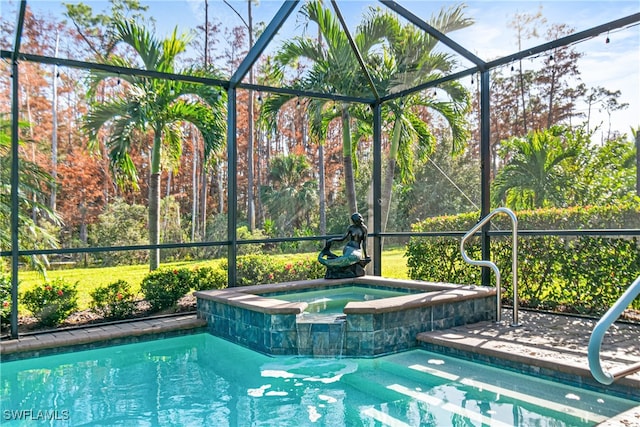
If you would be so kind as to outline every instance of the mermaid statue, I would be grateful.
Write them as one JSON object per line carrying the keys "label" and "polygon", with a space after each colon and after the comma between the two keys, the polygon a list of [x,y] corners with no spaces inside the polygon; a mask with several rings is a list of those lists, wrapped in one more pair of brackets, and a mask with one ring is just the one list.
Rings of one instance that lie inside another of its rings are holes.
{"label": "mermaid statue", "polygon": [[[355,213],[351,215],[352,224],[347,229],[345,233],[342,237],[327,240],[326,244],[318,256],[318,261],[327,267],[325,279],[347,278],[364,276],[365,272],[364,268],[371,260],[366,251],[368,230],[360,213]],[[331,247],[334,242],[342,242],[348,239],[343,249],[343,254],[340,256],[331,252]]]}

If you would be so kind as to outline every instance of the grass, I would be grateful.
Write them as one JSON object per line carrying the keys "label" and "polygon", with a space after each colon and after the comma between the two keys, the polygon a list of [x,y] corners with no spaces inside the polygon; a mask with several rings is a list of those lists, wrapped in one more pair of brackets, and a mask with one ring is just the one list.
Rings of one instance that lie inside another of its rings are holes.
{"label": "grass", "polygon": [[[140,283],[149,272],[149,265],[143,265],[64,269],[47,271],[46,280],[61,279],[71,283],[77,283],[78,291],[78,302],[79,310],[87,309],[91,300],[91,292],[98,287],[112,283],[118,280],[124,280],[129,283],[134,293],[138,293],[140,289]],[[404,257],[405,249],[390,249],[383,252],[382,276],[402,279],[408,277],[408,269]],[[19,276],[19,290],[21,294],[25,291],[44,282],[45,278],[39,272],[31,271],[20,271]],[[205,266],[216,267],[221,260],[162,263],[161,268],[176,268],[187,267],[192,268]],[[316,253],[272,255],[276,257],[291,259],[315,257]],[[24,312],[24,307],[19,307],[20,312]]]}

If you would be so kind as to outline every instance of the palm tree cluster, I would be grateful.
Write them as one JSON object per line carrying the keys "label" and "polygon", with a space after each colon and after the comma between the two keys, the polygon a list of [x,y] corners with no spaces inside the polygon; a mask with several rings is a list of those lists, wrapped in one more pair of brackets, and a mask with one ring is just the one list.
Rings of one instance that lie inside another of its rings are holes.
{"label": "palm tree cluster", "polygon": [[[307,20],[318,26],[318,38],[299,36],[284,43],[275,59],[282,68],[302,62],[308,63],[308,71],[291,85],[300,90],[360,97],[387,96],[443,76],[454,68],[455,60],[452,55],[436,51],[437,39],[409,24],[402,24],[396,15],[377,9],[371,9],[353,35],[353,41],[366,66],[372,80],[367,80],[354,50],[336,15],[323,6],[322,0],[306,2],[301,11]],[[415,92],[383,104],[383,125],[390,135],[388,143],[386,177],[383,192],[383,230],[387,220],[396,168],[402,181],[409,182],[414,178],[412,168],[414,155],[424,158],[434,152],[436,140],[427,122],[429,114],[440,116],[451,128],[452,151],[459,151],[467,142],[469,132],[466,117],[470,107],[470,94],[457,82],[446,82],[433,91]],[[305,104],[309,115],[312,138],[321,143],[326,137],[328,127],[335,119],[340,121],[342,132],[342,154],[346,200],[350,212],[357,212],[355,173],[357,169],[357,150],[359,142],[371,137],[373,116],[368,106],[323,98],[310,100]],[[428,22],[445,33],[470,26],[474,21],[464,16],[464,6],[458,5],[442,11]],[[295,97],[289,95],[275,94],[267,97],[261,111],[263,122],[276,127],[278,110]]]}

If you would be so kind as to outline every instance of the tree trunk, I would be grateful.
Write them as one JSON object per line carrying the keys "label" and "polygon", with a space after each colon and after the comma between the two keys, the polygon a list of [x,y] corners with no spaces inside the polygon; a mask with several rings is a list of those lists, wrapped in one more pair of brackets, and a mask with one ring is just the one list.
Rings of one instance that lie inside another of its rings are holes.
{"label": "tree trunk", "polygon": [[[87,225],[86,216],[87,209],[85,199],[83,194],[83,199],[79,205],[79,210],[81,217],[80,223],[79,236],[80,240],[85,247],[87,246],[88,238],[88,229]],[[83,263],[84,267],[88,267],[88,254],[85,252],[83,255]]]}
{"label": "tree trunk", "polygon": [[[154,143],[152,148],[149,184],[148,214],[149,220],[148,228],[149,230],[149,245],[159,245],[160,205],[160,167],[161,133],[161,129],[158,125],[154,131]],[[160,251],[157,247],[150,250],[150,271],[154,271],[158,268],[160,260]]]}
{"label": "tree trunk", "polygon": [[547,128],[550,128],[552,126],[554,118],[553,110],[554,98],[556,87],[556,76],[555,69],[551,64],[552,69],[551,84],[549,91],[548,115],[547,120]]}
{"label": "tree trunk", "polygon": [[528,128],[526,112],[525,88],[524,81],[523,69],[522,64],[522,60],[520,60],[519,63],[520,66],[519,71],[520,93],[522,105],[522,109],[523,129],[525,136],[528,132]]}
{"label": "tree trunk", "polygon": [[387,170],[384,179],[382,195],[381,218],[381,232],[385,232],[387,227],[391,203],[396,162],[396,159],[390,156],[387,161]]}
{"label": "tree trunk", "polygon": [[[254,175],[253,171],[254,167],[254,106],[253,91],[249,89],[248,98],[248,129],[247,168],[248,166],[247,175],[248,182],[247,195],[247,216],[249,230],[252,234],[256,227],[254,197]],[[252,8],[251,6],[252,0],[247,0],[248,10],[248,22],[249,46],[253,48]],[[253,84],[254,80],[253,66],[249,71],[249,84]]]}
{"label": "tree trunk", "polygon": [[321,142],[318,145],[318,170],[319,178],[318,176],[319,194],[319,213],[320,217],[319,219],[320,235],[326,235],[326,203],[325,180],[324,153],[324,146]]}
{"label": "tree trunk", "polygon": [[197,212],[199,211],[198,198],[198,150],[197,146],[198,142],[195,135],[195,131],[192,127],[191,135],[192,145],[192,212],[191,219],[192,223],[191,232],[191,240],[192,242],[196,241],[196,233],[198,229],[198,216]]}
{"label": "tree trunk", "polygon": [[222,214],[223,213],[225,208],[224,203],[224,172],[222,168],[222,166],[218,165],[217,168],[218,198],[219,196],[219,209],[218,213]]}
{"label": "tree trunk", "polygon": [[[388,156],[388,163],[381,196],[382,197],[381,216],[381,232],[385,232],[386,230],[391,203],[397,155],[399,147],[402,128],[402,122],[399,116],[394,123],[394,128]],[[404,106],[401,104],[400,109]]]}
{"label": "tree trunk", "polygon": [[[318,172],[319,176],[318,180],[319,188],[319,219],[320,235],[326,235],[326,200],[325,177],[324,150],[324,146],[323,142],[319,142],[318,147]],[[317,37],[318,44],[322,45],[322,32],[319,26],[318,28]]]}
{"label": "tree trunk", "polygon": [[[58,88],[58,66],[54,65],[53,73],[52,104],[52,141],[51,164],[52,169],[51,174],[53,182],[57,184],[58,147],[58,139],[57,135],[58,125],[58,94],[57,96]],[[52,211],[56,212],[57,194],[57,186],[53,184],[51,191],[49,207]],[[56,57],[58,53],[59,33],[56,34],[55,53]]]}
{"label": "tree trunk", "polygon": [[[149,188],[149,214],[149,244],[154,245],[159,244],[159,235],[160,205],[159,201],[160,191],[160,173],[152,173],[150,177]],[[160,251],[157,247],[153,249],[150,249],[150,271],[154,271],[159,267]]]}
{"label": "tree trunk", "polygon": [[201,185],[200,210],[200,215],[201,235],[203,239],[206,235],[207,204],[208,179],[208,175],[209,167],[207,163],[206,164],[203,156],[203,163],[201,171]]}
{"label": "tree trunk", "polygon": [[350,118],[347,105],[342,105],[342,112],[343,150],[343,162],[345,178],[345,185],[347,202],[350,214],[354,213],[358,211],[357,206],[354,171],[352,157],[352,145],[350,129]]}
{"label": "tree trunk", "polygon": [[[257,133],[257,145],[258,149],[255,175],[257,183],[257,188],[260,188],[263,183],[263,170],[262,163],[263,161],[261,151],[261,142],[265,140],[264,131],[258,128]],[[256,194],[256,215],[255,213],[256,221],[260,224],[264,224],[264,210],[261,195],[259,190]]]}

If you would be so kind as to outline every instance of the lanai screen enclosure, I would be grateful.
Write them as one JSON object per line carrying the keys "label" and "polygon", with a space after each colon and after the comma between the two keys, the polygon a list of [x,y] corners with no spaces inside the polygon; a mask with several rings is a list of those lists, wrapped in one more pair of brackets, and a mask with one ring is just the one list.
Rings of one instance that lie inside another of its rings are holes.
{"label": "lanai screen enclosure", "polygon": [[[463,46],[437,28],[427,23],[421,16],[424,5],[420,2],[399,2],[382,0],[377,4],[439,41],[447,51],[459,58],[462,65],[448,74],[435,79],[418,82],[402,89],[387,93],[380,91],[349,27],[342,11],[347,2],[333,0],[324,4],[335,12],[358,67],[358,74],[368,88],[367,94],[337,93],[329,90],[319,91],[268,84],[258,84],[248,77],[254,67],[286,23],[294,21],[296,12],[304,2],[284,1],[229,77],[216,79],[178,73],[153,71],[77,60],[55,56],[36,55],[23,51],[22,47],[27,1],[23,0],[19,4],[15,21],[15,33],[11,49],[1,50],[1,56],[11,67],[11,249],[0,254],[11,259],[12,287],[12,336],[17,337],[18,278],[19,258],[27,255],[87,253],[92,248],[51,250],[47,249],[24,250],[20,248],[18,233],[18,192],[19,166],[18,145],[20,106],[19,102],[21,74],[19,64],[30,62],[54,66],[105,72],[117,76],[135,76],[168,81],[177,84],[181,82],[196,83],[225,91],[227,98],[227,232],[228,240],[224,242],[202,242],[206,244],[226,246],[228,262],[228,284],[236,283],[238,247],[244,243],[238,239],[236,231],[238,227],[238,148],[237,95],[239,90],[250,90],[265,94],[276,94],[303,99],[329,100],[334,103],[359,104],[369,107],[372,114],[372,201],[372,227],[369,232],[374,244],[369,249],[372,256],[373,275],[382,275],[381,247],[383,238],[403,234],[384,232],[382,228],[382,124],[381,111],[384,104],[414,93],[437,88],[441,85],[463,79],[476,79],[479,95],[480,197],[481,218],[490,213],[490,110],[491,71],[525,59],[547,54],[557,48],[567,46],[621,29],[636,26],[640,20],[640,13],[635,13],[531,47],[526,48],[496,59],[486,60],[473,53],[474,46]],[[489,259],[491,231],[488,224],[481,231],[483,259]],[[147,246],[137,247],[143,249],[160,249],[180,247],[180,244],[160,244],[152,242]],[[490,272],[484,268],[482,279],[483,285],[488,285]],[[638,235],[637,231],[631,230],[630,235]],[[319,241],[327,236],[315,236]],[[171,3],[165,3],[167,9],[172,7]]]}

